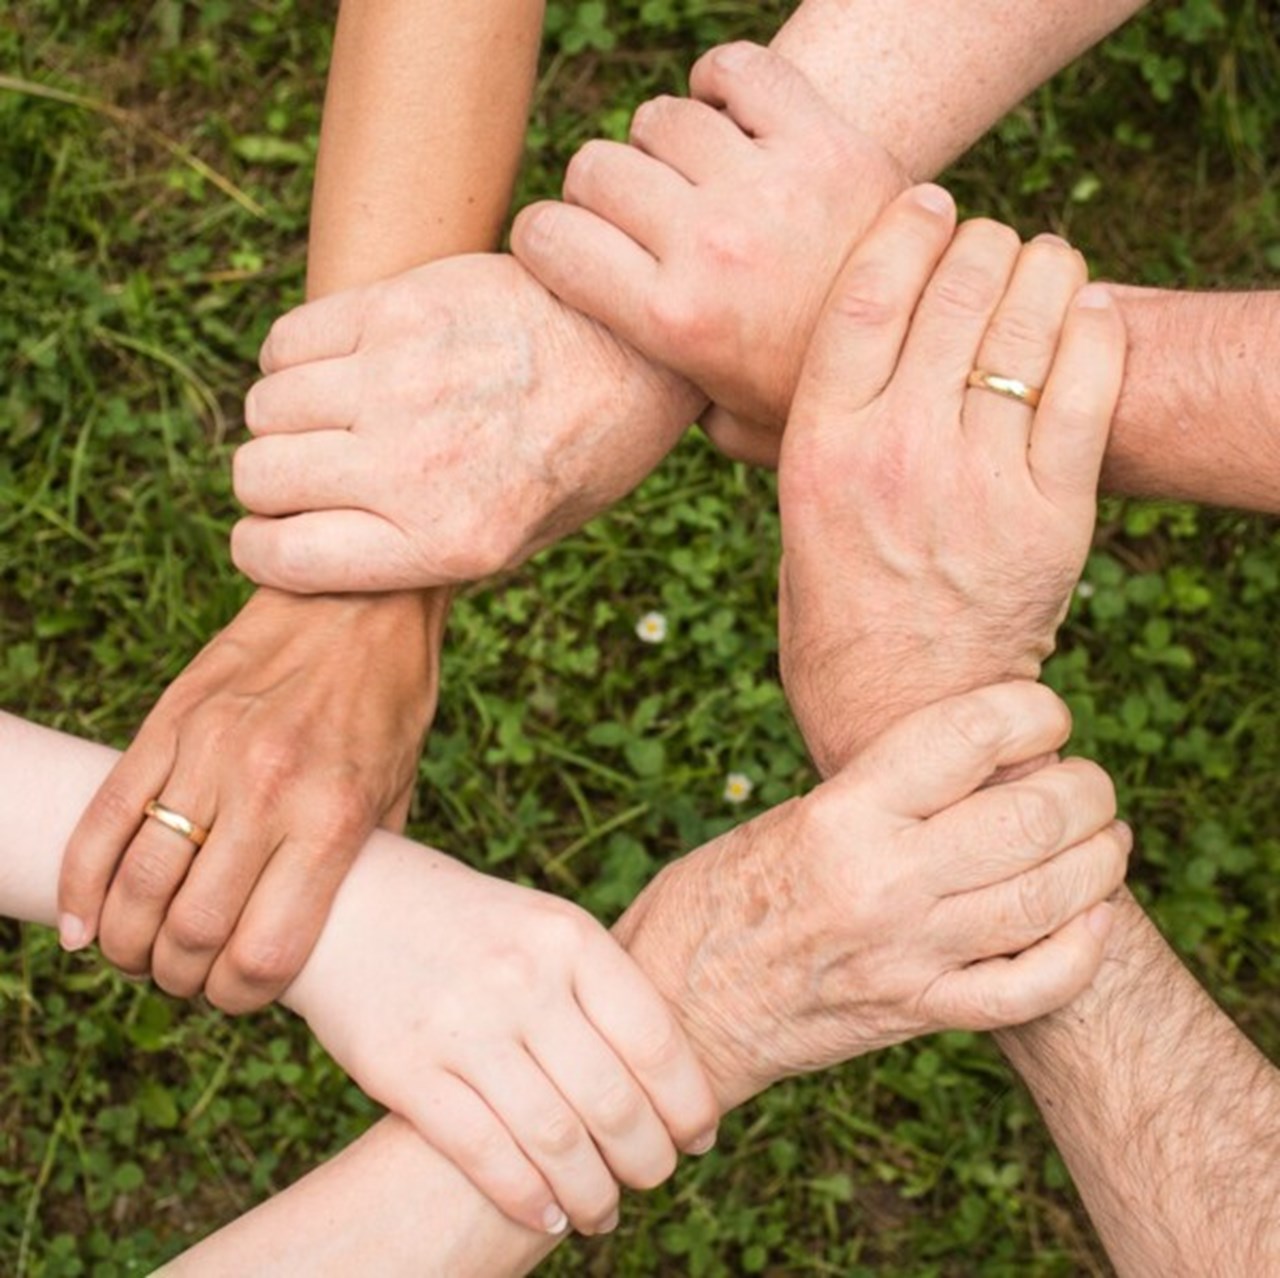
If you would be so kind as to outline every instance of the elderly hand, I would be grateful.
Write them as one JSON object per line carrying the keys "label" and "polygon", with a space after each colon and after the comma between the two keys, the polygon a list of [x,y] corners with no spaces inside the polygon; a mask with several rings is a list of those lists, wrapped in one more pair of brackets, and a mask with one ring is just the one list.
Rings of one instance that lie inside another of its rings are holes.
{"label": "elderly hand", "polygon": [[377,837],[360,857],[343,887],[315,954],[285,998],[367,1093],[408,1120],[514,1220],[534,1230],[558,1232],[570,1223],[584,1233],[608,1232],[616,1222],[618,1181],[635,1188],[651,1188],[671,1175],[679,1148],[701,1153],[712,1144],[718,1116],[710,1086],[675,1016],[641,971],[598,922],[572,904],[480,874],[437,852],[391,837]]}
{"label": "elderly hand", "polygon": [[[295,977],[317,937],[335,893],[354,855],[376,825],[401,826],[407,813],[421,743],[434,713],[442,605],[417,596],[304,600],[261,591],[168,688],[79,821],[63,861],[58,898],[63,943],[77,949],[97,935],[105,956],[130,974],[147,972],[169,993],[188,997],[201,991],[226,1012],[243,1012],[269,1002]],[[202,848],[155,819],[144,819],[144,805],[154,799],[210,832]]]}
{"label": "elderly hand", "polygon": [[661,373],[598,325],[560,304],[510,256],[478,255],[446,259],[376,285],[311,302],[277,321],[263,349],[264,378],[249,393],[245,418],[256,437],[235,454],[235,492],[254,515],[235,527],[231,549],[238,568],[260,583],[298,592],[398,589],[471,581],[512,566],[621,498],[657,465],[695,415],[701,400],[676,376]]}
{"label": "elderly hand", "polygon": [[982,788],[996,770],[1039,757],[1064,743],[1071,724],[1063,704],[1043,686],[1011,682],[928,706],[896,724],[832,780],[728,834],[663,871],[626,914],[615,932],[680,1015],[727,1109],[786,1075],[814,1071],[911,1037],[947,1028],[981,1030],[1028,1021],[1066,1004],[1089,984],[1101,961],[1112,909],[1102,902],[1122,883],[1131,839],[1127,827],[1114,821],[1115,795],[1106,773],[1084,760],[1067,760],[1002,786]]}
{"label": "elderly hand", "polygon": [[[921,187],[898,198],[851,256],[833,289],[808,354],[784,437],[779,481],[783,550],[780,584],[781,667],[790,702],[821,771],[832,773],[858,746],[908,709],[996,680],[1036,677],[1053,644],[1092,540],[1099,472],[1123,374],[1125,344],[1122,320],[1104,287],[1088,286],[1083,258],[1061,240],[1045,235],[1022,247],[1014,231],[990,221],[970,221],[953,236],[954,208],[939,187]],[[1044,389],[1038,408],[966,382],[976,368]]]}
{"label": "elderly hand", "polygon": [[513,251],[562,300],[597,319],[662,365],[686,375],[720,406],[704,423],[715,442],[736,457],[773,464],[804,354],[830,284],[852,246],[906,181],[885,151],[844,123],[802,74],[781,56],[749,43],[735,43],[705,54],[690,74],[691,99],[659,98],[640,106],[633,119],[630,146],[594,140],[577,152],[566,173],[563,204],[541,203],[522,211],[513,228]]}

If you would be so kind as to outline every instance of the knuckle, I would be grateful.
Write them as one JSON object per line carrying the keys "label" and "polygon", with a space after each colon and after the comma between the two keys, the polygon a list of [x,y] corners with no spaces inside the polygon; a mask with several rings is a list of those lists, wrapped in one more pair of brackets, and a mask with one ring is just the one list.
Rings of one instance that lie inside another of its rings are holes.
{"label": "knuckle", "polygon": [[868,328],[881,328],[891,323],[897,315],[897,309],[891,301],[891,283],[883,267],[878,264],[868,262],[859,264],[846,273],[833,294],[830,305],[833,312],[849,323]]}
{"label": "knuckle", "polygon": [[690,293],[675,287],[654,292],[646,301],[646,327],[668,343],[697,351],[712,345],[716,340],[719,320]]}
{"label": "knuckle", "polygon": [[607,1135],[616,1135],[630,1130],[642,1116],[643,1106],[639,1091],[630,1081],[618,1078],[601,1090],[594,1101],[592,1109],[594,1126]]}
{"label": "knuckle", "polygon": [[712,267],[719,276],[726,270],[738,271],[751,265],[757,258],[757,246],[752,228],[744,223],[723,217],[701,223],[695,232],[694,245],[697,257]]}
{"label": "knuckle", "polygon": [[1007,734],[1007,725],[1004,715],[988,698],[979,695],[954,698],[944,703],[941,712],[944,730],[963,747],[981,755],[990,754],[1001,745]]}
{"label": "knuckle", "polygon": [[233,915],[219,905],[201,903],[187,904],[178,903],[171,911],[163,928],[168,938],[179,950],[190,952],[204,952],[220,949],[230,934],[234,923]]}
{"label": "knuckle", "polygon": [[295,943],[281,936],[271,935],[260,936],[252,934],[246,938],[233,941],[228,957],[230,970],[241,983],[254,987],[276,987],[288,984],[300,969],[303,957]]}
{"label": "knuckle", "polygon": [[1061,804],[1056,797],[1038,787],[1022,785],[1011,791],[1015,835],[1023,845],[1038,851],[1050,851],[1057,847],[1066,833],[1066,815]]}
{"label": "knuckle", "polygon": [[575,1114],[566,1108],[559,1108],[541,1116],[532,1138],[534,1146],[542,1155],[553,1158],[562,1158],[575,1150],[586,1136]]}
{"label": "knuckle", "polygon": [[1016,351],[1042,351],[1052,343],[1053,335],[1048,326],[1044,314],[1024,305],[1002,307],[993,320],[988,331],[988,339],[997,347]]}
{"label": "knuckle", "polygon": [[965,316],[986,313],[996,298],[997,284],[990,271],[981,264],[964,260],[945,265],[933,284],[934,301],[944,309]]}
{"label": "knuckle", "polygon": [[250,741],[245,749],[244,756],[247,771],[259,788],[268,791],[273,790],[295,777],[299,770],[300,760],[300,747],[295,741],[276,735],[257,736]]}
{"label": "knuckle", "polygon": [[651,1026],[645,1028],[634,1051],[634,1063],[637,1069],[647,1073],[660,1072],[676,1063],[682,1054],[684,1043],[683,1037],[673,1018],[668,1016]]}
{"label": "knuckle", "polygon": [[118,884],[126,901],[139,902],[167,901],[173,890],[177,877],[173,864],[164,854],[153,849],[141,850],[135,848],[127,855],[118,872]]}
{"label": "knuckle", "polygon": [[1022,874],[1017,881],[1017,913],[1019,922],[1037,936],[1047,935],[1057,925],[1060,915],[1060,905],[1058,897],[1046,874],[1031,872]]}

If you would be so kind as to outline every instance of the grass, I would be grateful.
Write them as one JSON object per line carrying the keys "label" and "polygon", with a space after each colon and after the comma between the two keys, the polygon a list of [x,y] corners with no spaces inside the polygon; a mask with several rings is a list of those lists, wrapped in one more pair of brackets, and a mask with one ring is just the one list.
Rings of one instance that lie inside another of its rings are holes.
{"label": "grass", "polygon": [[[79,0],[30,0],[0,13],[0,359],[0,704],[46,723],[122,745],[162,687],[245,597],[224,549],[233,510],[226,470],[255,350],[272,317],[300,296],[308,192],[328,40],[326,8],[289,0],[92,6]],[[664,861],[811,782],[776,681],[773,592],[777,529],[770,478],[723,462],[694,437],[629,501],[497,588],[464,600],[453,624],[440,714],[423,767],[413,831],[483,867],[573,896],[608,916]],[[276,1012],[235,1024],[121,981],[94,958],[64,958],[46,932],[2,924],[0,979],[0,1273],[54,1275],[143,1273],[350,1140],[374,1112],[291,1019]],[[1135,885],[1190,966],[1275,1059],[1280,1053],[1280,832],[1275,795],[1280,756],[1275,637],[1280,631],[1280,535],[1273,521],[1113,501],[1050,676],[1077,711],[1076,747],[1112,768],[1140,843]],[[614,1239],[565,1247],[545,1267],[551,1275],[1059,1275],[1109,1272],[1029,1101],[986,1041],[957,1033],[884,1053],[813,1081],[783,1085],[727,1123],[719,1150],[627,1210]],[[1280,119],[1274,15],[1261,3],[1166,2],[1027,101],[947,177],[965,209],[1071,235],[1105,276],[1156,284],[1262,286],[1280,270],[1273,145]],[[634,103],[679,88],[693,53],[730,35],[766,36],[786,6],[711,0],[551,4],[545,65],[531,127],[521,198],[552,192],[568,155],[588,135],[620,132]],[[652,608],[670,619],[666,643],[642,646],[632,628]],[[756,781],[749,803],[732,809],[721,796],[731,770]]]}

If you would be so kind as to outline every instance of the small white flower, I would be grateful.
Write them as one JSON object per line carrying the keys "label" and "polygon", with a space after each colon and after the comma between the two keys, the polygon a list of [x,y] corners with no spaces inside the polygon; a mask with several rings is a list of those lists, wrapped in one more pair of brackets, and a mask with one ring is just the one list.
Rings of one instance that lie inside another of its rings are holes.
{"label": "small white flower", "polygon": [[667,618],[659,612],[651,611],[640,618],[635,628],[636,635],[643,642],[651,644],[661,644],[667,636],[668,630]]}
{"label": "small white flower", "polygon": [[724,800],[729,803],[737,805],[747,801],[754,789],[754,782],[746,774],[734,772],[726,777],[723,795]]}
{"label": "small white flower", "polygon": [[1079,597],[1086,600],[1092,598],[1096,591],[1096,587],[1091,582],[1081,580],[1076,587],[1076,592]]}

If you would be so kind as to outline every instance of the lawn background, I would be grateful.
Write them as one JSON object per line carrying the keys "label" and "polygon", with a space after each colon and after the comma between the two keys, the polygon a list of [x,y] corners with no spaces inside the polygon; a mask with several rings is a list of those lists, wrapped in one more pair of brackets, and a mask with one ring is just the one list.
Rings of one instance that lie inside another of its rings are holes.
{"label": "lawn background", "polygon": [[[164,0],[138,5],[63,0],[2,0],[0,21],[0,705],[48,724],[123,746],[152,700],[246,595],[225,554],[234,507],[226,476],[256,349],[272,317],[300,298],[307,207],[332,9],[302,0]],[[665,860],[813,782],[777,686],[773,591],[777,538],[771,477],[723,462],[694,434],[633,498],[505,582],[464,599],[452,622],[441,709],[423,766],[412,832],[486,869],[571,896],[610,917]],[[94,957],[62,957],[49,933],[0,923],[0,1270],[17,1276],[143,1273],[352,1139],[374,1112],[285,1013],[232,1022],[120,980]],[[1280,697],[1280,537],[1274,520],[1108,501],[1089,568],[1049,677],[1076,710],[1075,748],[1112,768],[1140,845],[1132,879],[1181,955],[1274,1059],[1280,1054]],[[781,1086],[725,1123],[719,1149],[627,1209],[613,1239],[563,1247],[542,1272],[569,1275],[1062,1275],[1109,1271],[1028,1098],[986,1040],[958,1033],[890,1051],[814,1080]],[[1102,276],[1163,286],[1273,286],[1280,271],[1280,230],[1272,172],[1280,105],[1275,4],[1163,2],[1030,99],[946,176],[964,209],[1071,236]],[[680,92],[693,56],[727,37],[767,38],[789,6],[728,0],[619,0],[552,5],[520,199],[553,193],[567,157],[588,136],[623,137],[631,108],[653,92]],[[664,644],[640,645],[633,626],[651,608],[670,620]],[[721,793],[730,770],[756,781],[750,803],[730,809]]]}

